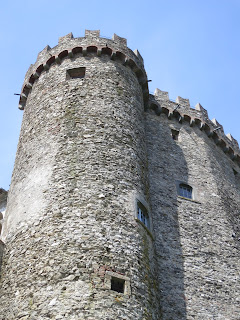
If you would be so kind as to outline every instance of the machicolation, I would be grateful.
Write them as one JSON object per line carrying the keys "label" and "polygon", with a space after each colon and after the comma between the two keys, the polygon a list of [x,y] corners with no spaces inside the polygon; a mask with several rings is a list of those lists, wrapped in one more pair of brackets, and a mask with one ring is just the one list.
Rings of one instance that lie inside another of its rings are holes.
{"label": "machicolation", "polygon": [[84,37],[74,38],[72,33],[60,38],[57,46],[51,48],[47,46],[39,53],[36,61],[27,71],[20,96],[19,107],[24,113],[10,190],[0,189],[0,264],[1,268],[0,289],[0,320],[43,320],[47,319],[90,320],[201,320],[205,319],[228,320],[239,320],[240,216],[240,154],[238,142],[229,134],[225,135],[222,125],[215,119],[210,120],[207,111],[199,103],[192,109],[188,99],[177,97],[175,102],[170,100],[167,92],[156,89],[154,94],[149,94],[148,81],[143,59],[137,49],[133,51],[127,47],[127,40],[114,34],[112,39],[101,38],[99,30],[86,30]]}

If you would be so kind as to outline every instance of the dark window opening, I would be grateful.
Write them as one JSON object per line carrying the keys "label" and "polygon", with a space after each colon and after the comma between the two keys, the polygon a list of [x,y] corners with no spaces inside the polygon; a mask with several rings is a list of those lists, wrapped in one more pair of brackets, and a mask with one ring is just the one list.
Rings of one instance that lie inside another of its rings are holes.
{"label": "dark window opening", "polygon": [[138,201],[137,204],[137,217],[148,229],[149,227],[149,219],[147,210],[143,205],[142,203]]}
{"label": "dark window opening", "polygon": [[178,139],[179,131],[172,129],[171,130],[172,139],[178,141]]}
{"label": "dark window opening", "polygon": [[184,198],[192,199],[192,187],[186,184],[181,183],[180,185],[179,183],[179,196],[186,197]]}
{"label": "dark window opening", "polygon": [[238,173],[235,169],[234,170],[233,168],[233,172],[236,177]]}
{"label": "dark window opening", "polygon": [[75,79],[80,78],[80,79],[85,77],[85,73],[86,69],[85,67],[78,67],[80,68],[76,68],[67,70],[66,78],[67,80],[71,79]]}
{"label": "dark window opening", "polygon": [[111,280],[111,290],[121,293],[124,293],[125,280],[114,277],[112,277]]}

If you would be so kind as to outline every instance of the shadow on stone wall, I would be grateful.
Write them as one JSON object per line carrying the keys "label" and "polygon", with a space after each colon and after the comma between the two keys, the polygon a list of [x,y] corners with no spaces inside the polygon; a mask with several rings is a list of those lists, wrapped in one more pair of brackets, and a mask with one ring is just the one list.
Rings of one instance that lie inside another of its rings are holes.
{"label": "shadow on stone wall", "polygon": [[[218,214],[219,218],[222,219],[222,227],[225,227],[222,232],[227,231],[227,237],[229,237],[229,244],[233,245],[233,249],[238,249],[238,253],[240,249],[240,217],[239,213],[240,201],[240,170],[237,164],[230,160],[227,155],[224,155],[223,151],[219,147],[211,148],[206,145],[206,152],[209,160],[211,176],[213,177],[213,181],[212,188],[218,196],[214,204],[220,208],[221,216]],[[235,168],[238,170],[237,172]]]}
{"label": "shadow on stone wall", "polygon": [[156,259],[159,294],[159,301],[162,313],[159,319],[164,320],[186,320],[186,306],[184,288],[184,278],[183,255],[180,239],[179,224],[179,217],[176,184],[176,180],[180,180],[186,182],[188,181],[188,171],[187,164],[182,151],[178,144],[172,137],[168,119],[163,115],[158,117],[147,115],[146,126],[146,131],[148,155],[149,177],[150,190],[149,191],[153,222],[155,241]]}
{"label": "shadow on stone wall", "polygon": [[[1,212],[4,212],[7,204],[7,198],[8,192],[1,188],[0,189],[0,234],[1,236],[2,227],[3,217],[3,213]],[[1,272],[2,257],[4,248],[4,244],[0,239],[0,270]]]}
{"label": "shadow on stone wall", "polygon": [[204,167],[205,190],[203,190],[205,197],[202,203],[201,229],[199,246],[198,250],[205,262],[201,267],[199,274],[199,288],[201,288],[202,294],[199,298],[199,305],[202,305],[202,310],[205,310],[205,314],[211,315],[212,317],[228,319],[239,319],[239,312],[238,293],[240,289],[237,278],[239,266],[240,232],[239,208],[240,202],[239,190],[236,183],[233,170],[234,164],[213,141],[206,137],[207,141],[202,146],[202,156]]}

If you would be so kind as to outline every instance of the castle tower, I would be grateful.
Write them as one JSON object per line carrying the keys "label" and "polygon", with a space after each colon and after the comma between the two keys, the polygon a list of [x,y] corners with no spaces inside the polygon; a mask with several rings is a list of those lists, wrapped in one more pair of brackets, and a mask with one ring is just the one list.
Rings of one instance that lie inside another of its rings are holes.
{"label": "castle tower", "polygon": [[4,247],[0,285],[0,320],[43,320],[47,319],[90,320],[209,320],[239,320],[240,308],[239,300],[240,240],[240,154],[238,142],[229,134],[225,135],[222,125],[216,119],[210,120],[207,111],[199,104],[192,108],[188,99],[177,97],[176,101],[170,100],[167,92],[156,89],[154,95],[148,93],[148,82],[142,58],[137,50],[133,52],[127,47],[126,40],[115,35],[112,40],[100,38],[99,31],[86,31],[84,38],[73,38],[72,33],[60,39],[58,45],[52,49],[48,46],[39,54],[36,63],[30,66],[24,81],[19,106],[24,112],[15,165],[5,213],[0,218],[3,223],[0,245],[0,257]]}
{"label": "castle tower", "polygon": [[133,52],[127,47],[126,40],[115,35],[112,40],[100,38],[99,31],[86,31],[84,38],[75,38],[70,34],[59,39],[58,45],[52,49],[48,46],[39,54],[36,63],[30,66],[24,81],[19,107],[24,110],[22,126],[2,234],[5,250],[2,266],[0,320],[31,319],[157,319],[159,312],[156,299],[157,287],[154,278],[153,239],[151,229],[151,215],[148,202],[147,162],[144,127],[144,105],[148,100],[148,85],[142,59],[138,51]]}

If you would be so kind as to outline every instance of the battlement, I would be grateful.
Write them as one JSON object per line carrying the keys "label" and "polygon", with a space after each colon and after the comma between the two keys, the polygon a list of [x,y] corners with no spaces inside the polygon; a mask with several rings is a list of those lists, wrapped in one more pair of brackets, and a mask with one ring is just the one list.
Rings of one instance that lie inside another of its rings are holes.
{"label": "battlement", "polygon": [[19,109],[23,110],[25,106],[29,92],[30,92],[35,81],[40,77],[42,73],[47,72],[52,65],[57,64],[61,64],[62,60],[67,58],[71,59],[78,54],[85,56],[95,53],[99,57],[104,54],[109,56],[111,60],[119,62],[125,66],[131,68],[136,75],[143,90],[144,101],[147,103],[149,93],[148,88],[147,76],[144,67],[144,61],[138,50],[133,51],[127,47],[127,40],[115,34],[113,35],[112,39],[104,38],[100,38],[100,30],[85,30],[85,37],[75,38],[72,33],[71,33],[59,38],[58,45],[52,48],[48,45],[39,53],[35,64],[31,65],[30,66],[26,74],[22,88],[19,103]]}
{"label": "battlement", "polygon": [[240,288],[238,277],[240,238],[240,155],[238,143],[230,134],[225,135],[223,127],[216,119],[210,120],[207,112],[199,102],[193,109],[189,100],[178,96],[175,102],[170,100],[167,92],[156,89],[155,94],[149,95],[147,77],[140,52],[128,49],[126,40],[114,34],[113,39],[101,38],[99,30],[86,30],[83,37],[75,39],[72,33],[59,38],[58,44],[51,49],[48,45],[38,54],[37,61],[29,68],[24,81],[19,108],[25,108],[9,194],[0,188],[0,233],[0,277],[0,319],[70,319],[100,320],[105,319],[132,320],[187,319],[197,317],[203,319],[226,319],[239,320],[240,308],[238,301]]}
{"label": "battlement", "polygon": [[157,115],[159,115],[162,113],[166,114],[169,119],[176,118],[180,124],[184,122],[189,123],[190,126],[196,126],[207,134],[208,137],[213,139],[216,145],[220,146],[225,153],[240,166],[240,154],[239,145],[236,139],[233,138],[229,132],[226,136],[223,127],[219,122],[215,119],[210,120],[208,116],[207,110],[202,107],[199,102],[195,107],[195,109],[190,107],[189,99],[185,99],[181,97],[177,97],[176,101],[170,100],[168,93],[157,88],[154,93],[154,95],[150,95],[149,100],[149,109],[154,110]]}

